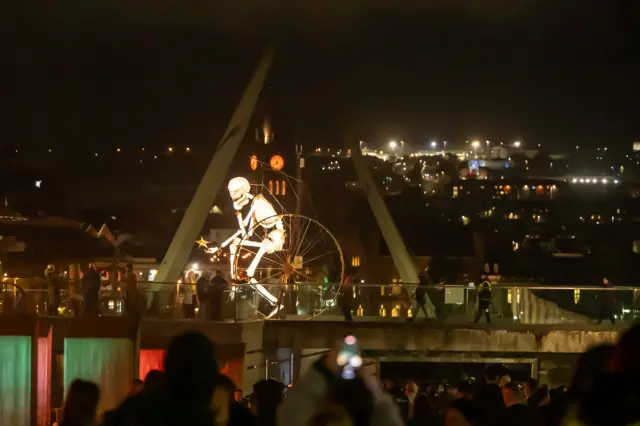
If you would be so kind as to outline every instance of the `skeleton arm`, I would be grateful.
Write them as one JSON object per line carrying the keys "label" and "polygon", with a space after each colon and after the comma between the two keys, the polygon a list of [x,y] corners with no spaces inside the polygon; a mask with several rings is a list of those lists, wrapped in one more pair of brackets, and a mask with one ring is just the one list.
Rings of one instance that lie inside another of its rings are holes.
{"label": "skeleton arm", "polygon": [[220,245],[221,246],[206,249],[205,252],[210,254],[216,252],[220,249],[222,249],[229,245],[233,240],[241,235],[242,231],[238,230]]}
{"label": "skeleton arm", "polygon": [[[256,203],[252,203],[252,204],[248,213],[245,219],[245,224],[244,222],[245,227],[248,227],[249,231],[249,235],[250,237],[253,233],[253,229],[255,224],[255,218],[254,218],[256,207]],[[245,232],[246,234],[246,230],[245,228]]]}

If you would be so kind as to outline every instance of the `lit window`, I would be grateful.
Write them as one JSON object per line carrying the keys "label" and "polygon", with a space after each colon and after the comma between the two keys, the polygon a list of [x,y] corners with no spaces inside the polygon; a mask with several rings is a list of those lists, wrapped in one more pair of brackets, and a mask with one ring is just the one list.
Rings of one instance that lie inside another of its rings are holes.
{"label": "lit window", "polygon": [[286,194],[286,181],[282,181],[281,186],[281,195],[285,196]]}
{"label": "lit window", "polygon": [[354,267],[359,267],[360,265],[360,260],[359,256],[354,256],[352,257],[351,266]]}
{"label": "lit window", "polygon": [[280,195],[280,181],[276,181],[276,190],[275,194],[278,195]]}
{"label": "lit window", "polygon": [[271,179],[269,182],[269,192],[273,194],[273,182]]}

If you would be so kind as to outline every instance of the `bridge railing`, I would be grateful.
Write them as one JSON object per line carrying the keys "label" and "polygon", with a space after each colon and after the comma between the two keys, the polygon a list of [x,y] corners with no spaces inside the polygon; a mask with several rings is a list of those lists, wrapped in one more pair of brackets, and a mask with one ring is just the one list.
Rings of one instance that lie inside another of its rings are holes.
{"label": "bridge railing", "polygon": [[[188,284],[139,282],[139,296],[135,303],[128,303],[125,294],[125,283],[120,283],[114,288],[110,285],[101,287],[99,307],[102,315],[124,315],[133,314],[146,317],[203,320],[248,321],[266,319],[297,319],[338,320],[343,318],[344,310],[349,309],[355,321],[371,321],[413,319],[418,320],[426,316],[413,299],[417,284],[356,284],[346,291],[331,283],[265,284],[259,289],[247,284],[231,284],[215,299],[199,300],[194,285]],[[604,314],[612,314],[617,321],[626,322],[640,317],[640,289],[631,287],[618,287],[607,289],[596,287],[556,287],[536,285],[507,285],[499,284],[492,287],[492,301],[489,309],[493,322],[541,324],[562,323],[583,323],[595,321]],[[15,312],[33,312],[45,315],[75,316],[84,314],[84,300],[76,283],[72,282],[62,290],[58,310],[50,307],[47,289],[25,287],[19,282],[2,282],[0,289],[0,313]],[[472,285],[433,285],[426,288],[427,302],[424,306],[429,316],[445,322],[463,323],[475,320],[478,309],[478,289]],[[266,290],[271,296],[272,301],[267,300]],[[479,321],[486,321],[483,314]]]}

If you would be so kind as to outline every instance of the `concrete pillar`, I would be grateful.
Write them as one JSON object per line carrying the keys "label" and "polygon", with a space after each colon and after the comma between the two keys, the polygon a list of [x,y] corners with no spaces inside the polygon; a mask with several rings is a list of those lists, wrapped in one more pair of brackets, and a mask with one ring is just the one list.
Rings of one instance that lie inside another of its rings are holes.
{"label": "concrete pillar", "polygon": [[245,345],[245,354],[243,360],[243,367],[240,385],[244,395],[251,394],[253,384],[260,380],[265,378],[267,373],[265,362],[268,356],[265,356],[263,344],[263,330],[264,322],[243,323],[242,332],[242,341]]}

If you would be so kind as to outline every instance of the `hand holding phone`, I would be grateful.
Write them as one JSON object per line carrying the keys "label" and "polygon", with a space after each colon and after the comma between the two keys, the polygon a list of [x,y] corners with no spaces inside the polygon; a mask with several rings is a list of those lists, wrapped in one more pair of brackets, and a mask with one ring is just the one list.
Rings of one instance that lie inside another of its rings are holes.
{"label": "hand holding phone", "polygon": [[352,335],[348,335],[343,340],[336,360],[337,364],[340,369],[342,378],[348,380],[355,378],[357,370],[361,367],[363,362],[356,337]]}

